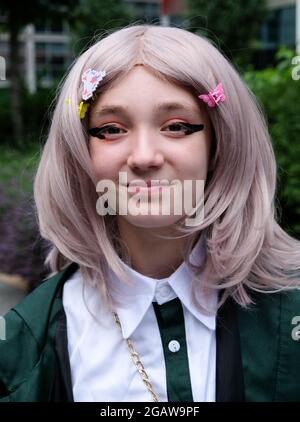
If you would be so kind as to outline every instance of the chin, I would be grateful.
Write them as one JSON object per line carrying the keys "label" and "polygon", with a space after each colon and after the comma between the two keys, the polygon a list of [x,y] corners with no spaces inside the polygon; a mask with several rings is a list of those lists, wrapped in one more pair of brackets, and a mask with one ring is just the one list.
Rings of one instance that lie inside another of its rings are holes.
{"label": "chin", "polygon": [[126,223],[136,227],[146,228],[148,229],[153,228],[151,229],[163,228],[172,226],[180,220],[183,217],[179,215],[144,215],[138,214],[140,215],[134,215],[118,216],[118,218],[126,221]]}

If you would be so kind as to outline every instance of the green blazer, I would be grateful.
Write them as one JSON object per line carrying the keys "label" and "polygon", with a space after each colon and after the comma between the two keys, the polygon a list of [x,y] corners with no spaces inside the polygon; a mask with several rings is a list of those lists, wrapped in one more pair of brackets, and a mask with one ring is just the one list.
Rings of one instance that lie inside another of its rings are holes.
{"label": "green blazer", "polygon": [[[235,401],[300,401],[300,341],[294,316],[300,316],[300,289],[288,292],[272,294],[256,294],[254,298],[256,304],[246,311],[229,299],[219,311],[217,318],[216,401],[222,402]],[[0,402],[24,402],[73,401],[70,365],[68,356],[66,318],[62,303],[62,294],[64,282],[78,269],[77,263],[72,263],[64,270],[45,281],[19,304],[5,315],[6,329],[6,339],[0,340]]]}

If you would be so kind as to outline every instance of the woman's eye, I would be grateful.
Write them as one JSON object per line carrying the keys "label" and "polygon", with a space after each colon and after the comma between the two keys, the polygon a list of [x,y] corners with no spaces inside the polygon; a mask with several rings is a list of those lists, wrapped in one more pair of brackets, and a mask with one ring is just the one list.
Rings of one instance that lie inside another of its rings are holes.
{"label": "woman's eye", "polygon": [[179,134],[181,136],[190,135],[196,132],[201,131],[204,129],[204,124],[200,123],[201,124],[194,124],[183,122],[175,122],[165,127],[172,128],[172,130],[168,130],[167,132]]}
{"label": "woman's eye", "polygon": [[96,137],[100,139],[106,139],[106,136],[113,135],[117,135],[121,134],[117,131],[123,130],[124,132],[124,129],[122,129],[116,126],[111,125],[107,125],[100,128],[94,128],[88,129],[88,132],[91,136]]}
{"label": "woman's eye", "polygon": [[[203,124],[196,125],[187,123],[179,122],[174,122],[164,127],[170,130],[164,130],[165,132],[174,133],[181,136],[189,135],[195,132],[203,130],[204,126]],[[118,131],[123,131],[124,134],[127,131],[114,125],[106,125],[99,128],[94,128],[88,129],[88,132],[91,136],[106,140],[109,135],[111,140],[115,140],[114,135],[118,136],[122,134]]]}
{"label": "woman's eye", "polygon": [[170,129],[166,131],[168,132],[177,133],[183,134],[181,135],[186,135],[192,133],[188,127],[183,123],[178,122],[174,122],[165,127]]}

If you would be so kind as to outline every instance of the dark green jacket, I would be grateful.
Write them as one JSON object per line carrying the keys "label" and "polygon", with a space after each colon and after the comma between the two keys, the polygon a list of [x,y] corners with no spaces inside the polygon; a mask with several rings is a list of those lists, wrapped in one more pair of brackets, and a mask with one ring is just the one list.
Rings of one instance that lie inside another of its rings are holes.
{"label": "dark green jacket", "polygon": [[[300,401],[300,341],[294,333],[297,328],[292,322],[293,318],[300,315],[300,290],[295,290],[288,293],[274,294],[256,294],[256,305],[249,310],[243,309],[229,299],[219,312],[217,322],[216,401]],[[45,281],[18,305],[6,314],[6,340],[0,340],[0,402],[73,401],[72,388],[67,343],[66,319],[62,303],[62,292],[64,283],[78,268],[78,264],[72,263],[63,271]]]}

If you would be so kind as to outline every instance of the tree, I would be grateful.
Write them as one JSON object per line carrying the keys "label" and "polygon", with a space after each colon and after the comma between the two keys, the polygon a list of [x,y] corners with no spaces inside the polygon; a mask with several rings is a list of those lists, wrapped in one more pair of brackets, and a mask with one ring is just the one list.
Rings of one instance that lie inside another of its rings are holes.
{"label": "tree", "polygon": [[189,24],[187,29],[193,32],[201,33],[213,40],[228,58],[239,64],[243,65],[251,60],[252,53],[251,49],[255,43],[259,28],[264,19],[267,15],[265,0],[186,0],[187,11],[185,15]]}
{"label": "tree", "polygon": [[124,0],[112,0],[108,1],[102,0],[80,0],[78,7],[74,10],[73,19],[71,27],[73,43],[75,47],[75,52],[79,53],[88,48],[92,44],[99,33],[108,30],[125,26],[137,19],[141,17],[140,16],[134,7],[124,2]]}
{"label": "tree", "polygon": [[34,24],[42,22],[45,18],[53,17],[53,19],[66,17],[78,2],[77,0],[66,0],[62,1],[54,0],[49,1],[45,0],[25,0],[21,3],[15,0],[0,0],[0,15],[6,16],[6,28],[9,35],[9,55],[10,67],[11,97],[12,128],[15,145],[22,147],[23,127],[24,127],[22,113],[21,83],[22,81],[20,66],[20,44],[19,37],[22,30],[27,24],[32,23]]}

